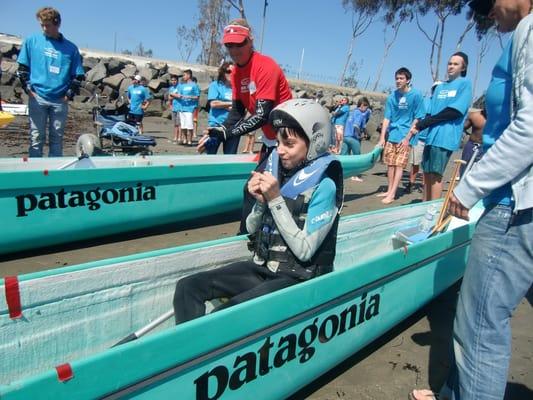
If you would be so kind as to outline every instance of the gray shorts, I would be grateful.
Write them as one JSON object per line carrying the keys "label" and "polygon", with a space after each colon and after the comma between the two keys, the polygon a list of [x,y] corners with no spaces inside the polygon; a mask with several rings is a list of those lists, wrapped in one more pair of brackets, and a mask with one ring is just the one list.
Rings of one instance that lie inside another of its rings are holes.
{"label": "gray shorts", "polygon": [[425,144],[424,142],[419,140],[416,146],[412,147],[412,150],[409,155],[409,160],[408,162],[413,165],[420,165],[422,161],[423,153]]}
{"label": "gray shorts", "polygon": [[172,111],[172,119],[174,123],[174,126],[179,127],[180,127],[180,121],[179,112]]}

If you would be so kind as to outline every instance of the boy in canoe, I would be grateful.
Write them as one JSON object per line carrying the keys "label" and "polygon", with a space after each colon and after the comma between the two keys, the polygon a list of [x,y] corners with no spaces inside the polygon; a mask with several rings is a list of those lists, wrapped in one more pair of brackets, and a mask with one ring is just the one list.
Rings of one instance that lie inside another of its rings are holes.
{"label": "boy in canoe", "polygon": [[248,191],[255,199],[255,205],[245,221],[250,237],[249,247],[252,253],[249,260],[236,262],[220,268],[188,276],[178,281],[174,297],[175,323],[180,323],[205,315],[205,301],[223,297],[230,298],[218,310],[313,278],[331,271],[335,255],[337,225],[343,197],[342,178],[342,168],[340,162],[328,154],[331,137],[331,126],[328,112],[320,105],[312,100],[296,99],[277,105],[270,114],[269,121],[276,131],[278,146],[270,155],[264,172],[253,172],[248,184]]}

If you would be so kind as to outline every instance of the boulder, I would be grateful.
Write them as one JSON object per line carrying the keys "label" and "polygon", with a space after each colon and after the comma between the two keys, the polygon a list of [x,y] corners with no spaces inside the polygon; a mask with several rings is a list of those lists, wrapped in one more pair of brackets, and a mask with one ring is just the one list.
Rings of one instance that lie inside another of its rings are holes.
{"label": "boulder", "polygon": [[103,78],[103,83],[115,89],[119,89],[122,81],[124,80],[125,76],[121,73],[116,73],[116,74],[109,76],[104,79]]}
{"label": "boulder", "polygon": [[152,91],[156,92],[164,86],[164,82],[162,80],[158,79],[153,79],[149,81],[148,86]]}
{"label": "boulder", "polygon": [[0,53],[7,58],[11,58],[15,51],[15,48],[13,44],[9,43],[0,43]]}
{"label": "boulder", "polygon": [[120,72],[124,75],[129,78],[133,77],[136,73],[137,72],[137,68],[136,65],[132,64],[127,64]]}
{"label": "boulder", "polygon": [[92,93],[94,93],[97,87],[94,83],[91,82],[83,81],[81,85],[81,87],[86,89],[87,90]]}
{"label": "boulder", "polygon": [[156,76],[160,76],[166,73],[168,69],[168,66],[166,62],[160,61],[154,61],[149,64],[150,67],[158,71]]}
{"label": "boulder", "polygon": [[124,70],[125,64],[122,60],[120,60],[115,58],[111,58],[108,63],[107,66],[108,74],[112,74],[112,75],[120,73],[123,68]]}
{"label": "boulder", "polygon": [[169,120],[172,119],[172,111],[168,108],[163,111],[161,117]]}
{"label": "boulder", "polygon": [[157,70],[154,69],[149,67],[142,67],[138,72],[138,74],[142,77],[143,77],[148,81],[152,80],[153,79],[157,76]]}
{"label": "boulder", "polygon": [[85,70],[88,71],[95,67],[99,62],[99,61],[97,58],[93,57],[83,57],[82,61],[82,65]]}
{"label": "boulder", "polygon": [[182,76],[183,74],[183,69],[179,67],[175,66],[169,66],[167,70],[167,73],[171,74],[169,75],[173,75]]}
{"label": "boulder", "polygon": [[89,97],[89,96],[80,95],[76,95],[75,97],[74,95],[73,101],[77,103],[84,103],[88,101]]}
{"label": "boulder", "polygon": [[86,80],[90,82],[97,83],[101,82],[107,75],[107,70],[104,63],[100,62],[96,65],[86,73]]}
{"label": "boulder", "polygon": [[120,94],[125,94],[125,93],[130,85],[132,84],[132,79],[127,77],[128,78],[123,79],[123,80],[118,90]]}
{"label": "boulder", "polygon": [[158,99],[152,99],[149,106],[148,107],[145,111],[144,115],[147,116],[153,117],[153,116],[157,117],[161,117],[163,112],[163,101]]}

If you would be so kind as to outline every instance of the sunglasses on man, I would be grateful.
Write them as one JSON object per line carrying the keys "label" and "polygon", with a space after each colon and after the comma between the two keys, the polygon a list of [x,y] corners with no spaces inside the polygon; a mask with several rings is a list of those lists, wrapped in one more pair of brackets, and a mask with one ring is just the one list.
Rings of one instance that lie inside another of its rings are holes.
{"label": "sunglasses on man", "polygon": [[248,41],[248,39],[245,39],[243,42],[239,43],[226,43],[225,46],[227,49],[234,48],[240,48],[246,45]]}

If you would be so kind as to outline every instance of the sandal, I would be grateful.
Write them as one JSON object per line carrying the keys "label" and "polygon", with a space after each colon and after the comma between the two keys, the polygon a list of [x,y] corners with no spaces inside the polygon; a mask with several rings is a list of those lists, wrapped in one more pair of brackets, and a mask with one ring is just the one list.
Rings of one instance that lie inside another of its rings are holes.
{"label": "sandal", "polygon": [[410,391],[409,396],[408,395],[409,400],[437,400],[439,399],[439,395],[430,390],[426,389],[420,389],[418,390],[416,389],[411,392]]}

